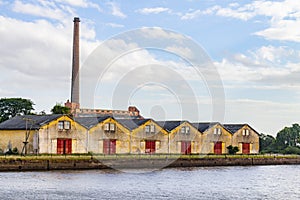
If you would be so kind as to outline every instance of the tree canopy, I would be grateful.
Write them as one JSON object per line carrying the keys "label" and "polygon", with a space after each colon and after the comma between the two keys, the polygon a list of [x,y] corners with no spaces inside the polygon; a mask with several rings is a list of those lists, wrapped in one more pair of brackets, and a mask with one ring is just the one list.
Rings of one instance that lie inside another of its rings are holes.
{"label": "tree canopy", "polygon": [[17,98],[1,98],[0,101],[0,122],[2,122],[17,115],[26,115],[31,114],[31,111],[35,109],[33,107],[34,103],[29,99]]}
{"label": "tree canopy", "polygon": [[278,132],[276,138],[270,135],[261,134],[260,137],[260,151],[263,153],[273,153],[294,154],[300,154],[300,128],[299,124],[294,124],[290,127],[286,127],[282,129],[282,130]]}
{"label": "tree canopy", "polygon": [[52,113],[55,114],[70,114],[71,112],[70,108],[63,106],[60,104],[56,104],[51,110]]}

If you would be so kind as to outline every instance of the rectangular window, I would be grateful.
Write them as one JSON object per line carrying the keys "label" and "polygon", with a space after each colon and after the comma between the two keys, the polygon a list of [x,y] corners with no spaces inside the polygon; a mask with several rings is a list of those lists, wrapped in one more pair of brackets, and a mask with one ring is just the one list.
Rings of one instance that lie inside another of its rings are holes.
{"label": "rectangular window", "polygon": [[115,132],[115,124],[113,123],[106,123],[104,126],[104,131],[107,132]]}
{"label": "rectangular window", "polygon": [[71,127],[71,125],[69,121],[64,121],[64,129],[69,130]]}
{"label": "rectangular window", "polygon": [[148,125],[145,126],[145,131],[146,133],[150,133],[150,126]]}
{"label": "rectangular window", "polygon": [[249,136],[249,130],[247,129],[243,129],[242,134],[244,136]]}
{"label": "rectangular window", "polygon": [[221,128],[215,128],[214,130],[214,134],[217,135],[221,135]]}
{"label": "rectangular window", "polygon": [[185,127],[185,133],[188,134],[190,133],[190,128],[189,127]]}
{"label": "rectangular window", "polygon": [[155,133],[155,126],[154,125],[150,125],[150,131],[151,133]]}
{"label": "rectangular window", "polygon": [[115,124],[111,123],[110,124],[110,131],[114,132],[115,130]]}
{"label": "rectangular window", "polygon": [[184,125],[181,129],[181,133],[184,134],[185,134],[185,130],[186,132]]}
{"label": "rectangular window", "polygon": [[109,131],[109,123],[108,123],[104,125],[104,129],[105,131]]}
{"label": "rectangular window", "polygon": [[58,128],[59,130],[63,130],[64,128],[64,122],[63,121],[59,121],[58,124]]}

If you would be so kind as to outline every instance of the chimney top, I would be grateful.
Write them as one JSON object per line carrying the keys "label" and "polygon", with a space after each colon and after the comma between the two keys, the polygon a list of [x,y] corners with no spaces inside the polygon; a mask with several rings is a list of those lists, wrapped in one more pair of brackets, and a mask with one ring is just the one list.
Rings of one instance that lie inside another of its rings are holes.
{"label": "chimney top", "polygon": [[74,22],[80,22],[80,18],[78,17],[74,17]]}

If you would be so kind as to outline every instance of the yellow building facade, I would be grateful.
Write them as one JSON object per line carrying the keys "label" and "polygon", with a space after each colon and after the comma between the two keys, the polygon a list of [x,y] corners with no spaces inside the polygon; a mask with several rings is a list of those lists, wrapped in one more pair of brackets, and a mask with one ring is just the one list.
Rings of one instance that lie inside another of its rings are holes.
{"label": "yellow building facade", "polygon": [[64,115],[46,115],[42,116],[34,115],[18,116],[8,120],[0,124],[0,148],[5,152],[10,148],[17,148],[20,153],[31,154],[67,154],[82,153],[105,154],[224,154],[228,153],[227,148],[230,145],[239,147],[239,153],[244,154],[255,154],[259,153],[259,135],[253,128],[246,124],[233,124],[207,123],[191,123],[187,121],[155,121],[152,119],[117,119],[108,116],[96,117],[82,117],[74,118]]}

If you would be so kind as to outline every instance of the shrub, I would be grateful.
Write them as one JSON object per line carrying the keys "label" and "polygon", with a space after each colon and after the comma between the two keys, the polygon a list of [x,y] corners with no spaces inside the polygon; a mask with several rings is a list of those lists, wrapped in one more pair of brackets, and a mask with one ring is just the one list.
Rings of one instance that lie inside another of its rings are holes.
{"label": "shrub", "polygon": [[231,155],[232,155],[236,154],[239,150],[240,149],[236,146],[232,147],[234,146],[230,145],[226,148],[228,149],[228,153]]}

